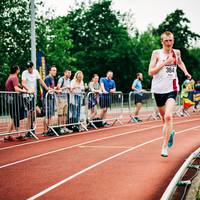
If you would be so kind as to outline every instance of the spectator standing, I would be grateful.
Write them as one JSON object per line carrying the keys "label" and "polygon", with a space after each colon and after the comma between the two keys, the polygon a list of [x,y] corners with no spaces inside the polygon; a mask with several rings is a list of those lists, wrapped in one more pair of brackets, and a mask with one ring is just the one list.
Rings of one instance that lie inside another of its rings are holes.
{"label": "spectator standing", "polygon": [[89,97],[88,104],[88,108],[91,109],[90,117],[90,121],[91,120],[95,118],[97,114],[97,110],[96,105],[98,104],[99,100],[99,92],[100,94],[102,90],[101,89],[99,82],[99,78],[98,74],[93,74],[92,79],[88,86],[89,87],[89,91],[92,92]]}
{"label": "spectator standing", "polygon": [[136,78],[133,82],[131,89],[134,91],[135,104],[136,106],[133,119],[134,122],[140,122],[142,121],[138,116],[142,106],[143,97],[143,93],[146,91],[142,89],[142,85],[143,77],[142,73],[137,73]]}
{"label": "spectator standing", "polygon": [[[17,132],[20,125],[20,116],[21,106],[19,106],[23,103],[20,95],[16,93],[12,94],[9,94],[8,99],[7,98],[10,113],[11,117],[11,121],[9,125],[8,126],[8,133],[9,133],[13,130],[14,126]],[[15,65],[10,68],[10,74],[5,84],[6,91],[13,92],[18,92],[23,93],[27,92],[26,90],[21,88],[19,84],[19,81],[18,76],[20,72],[20,70],[19,66]],[[14,139],[14,137],[10,135],[6,137],[4,137],[4,141],[13,141]],[[22,140],[22,141],[26,140],[25,136],[24,136],[20,134],[15,138],[18,140]]]}
{"label": "spectator standing", "polygon": [[71,86],[72,94],[70,100],[71,105],[70,107],[72,116],[73,120],[72,118],[73,123],[79,123],[80,119],[81,106],[82,102],[82,93],[83,93],[85,89],[83,80],[84,76],[82,71],[77,71],[74,76],[73,80],[71,82]]}
{"label": "spectator standing", "polygon": [[[110,94],[114,93],[115,91],[116,93],[116,88],[115,81],[113,79],[113,73],[112,71],[108,71],[106,75],[106,77],[102,77],[100,80],[100,85],[102,90],[102,94],[100,96],[100,106],[101,110],[100,117],[101,119],[105,119],[106,114],[108,109],[111,105],[111,98]],[[104,124],[105,125],[107,125],[106,121]]]}
{"label": "spectator standing", "polygon": [[[26,65],[27,69],[26,70],[22,72],[22,85],[27,91],[31,91],[34,93],[31,95],[26,94],[26,98],[30,101],[29,102],[27,106],[28,116],[28,124],[27,122],[28,127],[26,128],[30,129],[33,129],[33,122],[34,114],[36,114],[32,111],[34,111],[35,102],[37,102],[37,81],[38,79],[40,83],[47,92],[49,89],[44,82],[41,77],[38,71],[39,70],[34,69],[34,65],[32,61],[28,61]],[[26,137],[31,137],[32,135],[29,131],[26,135]],[[35,132],[33,131],[32,131],[33,133]]]}
{"label": "spectator standing", "polygon": [[60,125],[64,125],[64,127],[60,129],[60,133],[62,134],[66,133],[70,133],[74,131],[70,130],[66,127],[66,124],[69,117],[68,112],[69,98],[69,94],[71,91],[71,81],[70,79],[71,75],[71,70],[66,69],[64,72],[64,76],[58,79],[57,89],[62,91],[62,93],[58,94],[57,106],[58,118],[58,124]]}
{"label": "spectator standing", "polygon": [[44,88],[43,87],[44,100],[43,104],[44,106],[47,118],[47,122],[45,118],[44,119],[43,126],[44,124],[44,130],[43,135],[46,136],[52,135],[51,130],[48,130],[48,127],[51,123],[52,116],[55,114],[55,96],[53,92],[56,91],[55,83],[55,79],[54,79],[57,73],[57,69],[55,65],[52,65],[49,69],[49,73],[47,77],[46,77],[44,81],[47,87],[50,88],[50,91],[47,95],[48,90],[47,90]]}

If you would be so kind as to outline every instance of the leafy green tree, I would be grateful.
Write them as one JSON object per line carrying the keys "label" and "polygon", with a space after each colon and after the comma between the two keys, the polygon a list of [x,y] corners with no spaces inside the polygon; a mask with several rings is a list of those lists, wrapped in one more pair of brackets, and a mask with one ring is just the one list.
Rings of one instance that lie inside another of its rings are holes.
{"label": "leafy green tree", "polygon": [[5,80],[8,76],[9,70],[8,70],[11,65],[16,64],[23,66],[25,62],[30,56],[30,23],[29,4],[29,0],[23,0],[19,1],[15,0],[5,0],[0,2],[0,44],[0,66],[2,70],[2,75],[0,79],[1,88],[4,89]]}
{"label": "leafy green tree", "polygon": [[151,56],[153,50],[160,48],[160,37],[154,35],[153,32],[153,27],[149,27],[148,30],[134,38],[133,39],[133,40],[135,44],[135,49],[136,47],[138,58],[139,56],[140,63],[138,67],[137,72],[141,72],[143,75],[144,79],[143,83],[143,87],[148,89],[150,88],[151,80],[151,79],[148,74],[148,68]]}
{"label": "leafy green tree", "polygon": [[165,20],[159,25],[157,29],[155,29],[155,33],[156,35],[160,35],[165,31],[170,31],[175,34],[174,35],[175,42],[174,47],[175,48],[182,50],[189,48],[194,40],[198,40],[200,37],[200,35],[197,34],[191,31],[189,27],[190,20],[185,17],[185,13],[181,10],[177,9],[172,13],[168,15],[167,16]]}
{"label": "leafy green tree", "polygon": [[[134,48],[133,43],[128,33],[125,23],[122,23],[122,15],[118,12],[112,11],[111,6],[112,0],[101,0],[103,1],[96,2],[92,4],[88,7],[83,3],[75,9],[71,10],[65,18],[66,21],[69,25],[72,38],[74,46],[72,49],[73,56],[75,54],[76,60],[73,64],[83,71],[85,75],[85,80],[89,82],[89,79],[93,73],[97,73],[101,76],[105,76],[105,74],[108,70],[112,70],[114,73],[114,77],[117,82],[117,89],[120,90],[129,91],[131,86],[132,81],[134,72],[138,65],[139,59]],[[126,84],[123,82],[126,81]]]}
{"label": "leafy green tree", "polygon": [[189,55],[191,59],[190,64],[190,68],[189,66],[192,76],[193,74],[193,79],[197,81],[198,80],[200,80],[200,48],[194,48],[189,50]]}
{"label": "leafy green tree", "polygon": [[46,57],[47,61],[50,65],[54,64],[57,66],[59,74],[63,74],[64,70],[70,67],[71,63],[75,61],[75,59],[71,54],[70,50],[73,46],[72,41],[70,38],[69,29],[68,24],[64,22],[63,17],[59,17],[50,20],[42,18],[39,20],[43,22],[44,23],[40,23],[37,30],[38,46],[38,50],[42,51]]}

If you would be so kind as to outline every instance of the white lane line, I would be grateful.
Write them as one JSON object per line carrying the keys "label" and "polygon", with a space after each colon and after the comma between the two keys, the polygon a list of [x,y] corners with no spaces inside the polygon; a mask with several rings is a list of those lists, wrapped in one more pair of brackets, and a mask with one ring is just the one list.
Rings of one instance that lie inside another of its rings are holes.
{"label": "white lane line", "polygon": [[128,124],[124,125],[114,126],[102,128],[95,130],[91,130],[88,132],[74,133],[70,135],[66,135],[57,137],[50,138],[37,141],[35,141],[19,144],[6,147],[4,147],[0,148],[0,152],[2,150],[12,149],[13,148],[29,145],[37,143],[40,143],[53,140],[69,137],[74,137],[80,135],[90,134],[91,132],[91,134],[96,132],[100,132],[105,130],[105,131],[107,130],[121,128],[126,127],[130,127],[143,124],[148,124],[152,123],[153,124],[155,122],[160,122],[158,121],[149,121],[147,122],[143,122],[139,124],[137,123]]}
{"label": "white lane line", "polygon": [[25,162],[26,161],[32,160],[38,158],[52,154],[56,153],[69,149],[80,146],[88,144],[95,142],[104,140],[117,137],[125,135],[139,132],[148,130],[160,127],[163,125],[155,125],[157,126],[152,126],[147,128],[139,129],[134,131],[130,131],[114,135],[101,138],[92,140],[85,142],[70,146],[61,148],[56,150],[50,151],[45,153],[39,154],[35,156],[28,157],[28,158],[16,161],[11,163],[5,164],[0,166],[0,169],[14,165]]}
{"label": "white lane line", "polygon": [[[103,164],[104,163],[109,161],[122,155],[139,148],[151,143],[152,143],[159,140],[163,138],[164,137],[159,137],[154,139],[153,139],[138,145],[134,146],[129,149],[123,151],[107,158],[92,165],[70,176],[55,184],[49,187],[35,195],[27,199],[28,200],[33,200],[37,199],[37,198],[42,196],[52,190],[62,185],[67,182],[84,173],[98,166]],[[176,135],[182,133],[192,130],[196,128],[200,128],[200,126],[196,126],[196,127],[189,128],[181,131],[176,132]]]}
{"label": "white lane line", "polygon": [[108,148],[122,149],[128,149],[132,147],[122,146],[88,146],[84,145],[86,146],[79,146],[79,148],[105,148],[110,149]]}
{"label": "white lane line", "polygon": [[[123,132],[125,133],[116,134],[114,135],[101,138],[87,141],[88,142],[84,142],[77,144],[71,146],[65,147],[55,150],[40,154],[33,156],[20,160],[6,164],[0,166],[0,169],[15,165],[21,163],[38,158],[49,155],[63,151],[69,149],[81,146],[95,142],[96,142],[112,138],[119,137],[124,135],[131,134],[144,131],[149,130],[156,128],[162,127],[162,125],[155,125],[157,126],[146,127],[148,128],[138,129],[133,131]],[[175,123],[173,124],[180,124],[190,121],[188,120],[184,121]],[[193,121],[197,121],[195,120],[190,120]]]}
{"label": "white lane line", "polygon": [[[62,136],[50,138],[37,141],[29,142],[21,144],[14,145],[6,147],[4,147],[0,148],[0,152],[2,150],[12,149],[13,148],[29,145],[39,143],[45,142],[53,140],[60,139],[68,137],[74,137],[80,135],[88,134],[92,133],[91,134],[96,132],[100,132],[105,130],[105,131],[107,130],[121,128],[126,127],[130,127],[138,125],[144,124],[144,125],[156,122],[156,123],[160,121],[161,120],[157,121],[159,120],[155,121],[142,122],[138,124],[139,123],[134,123],[130,124],[122,125],[111,127],[107,127],[104,129],[92,130],[88,132],[76,133],[69,135]],[[178,124],[186,122],[197,121],[200,119],[198,118],[196,119],[192,119],[179,122],[173,124]]]}

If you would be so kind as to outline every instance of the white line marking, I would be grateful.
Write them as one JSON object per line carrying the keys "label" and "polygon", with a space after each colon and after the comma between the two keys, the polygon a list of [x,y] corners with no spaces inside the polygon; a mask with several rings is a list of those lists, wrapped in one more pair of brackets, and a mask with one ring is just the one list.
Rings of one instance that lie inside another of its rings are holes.
{"label": "white line marking", "polygon": [[64,147],[56,150],[51,151],[41,154],[35,155],[37,156],[28,157],[28,158],[17,161],[3,165],[0,166],[0,169],[14,165],[27,161],[42,157],[48,155],[63,151],[69,149],[91,143],[104,140],[117,137],[122,136],[128,134],[144,131],[149,130],[155,128],[161,127],[163,125],[155,125],[157,126],[152,126],[147,128],[139,129],[134,131],[130,131],[122,133],[115,135],[105,137],[97,139],[92,140],[85,142],[74,145],[68,147]]}
{"label": "white line marking", "polygon": [[[124,135],[131,134],[144,131],[149,130],[160,127],[162,127],[162,125],[155,125],[157,126],[153,126],[145,128],[132,131],[130,131],[114,135],[101,138],[92,140],[85,142],[77,144],[71,146],[65,147],[55,150],[33,156],[20,160],[6,164],[0,166],[0,169],[15,165],[21,163],[38,158],[49,155],[63,151],[69,149],[81,146],[95,142],[96,142],[112,138],[119,137]],[[188,120],[186,121],[185,121],[174,123],[175,124],[179,124],[184,123],[190,121]],[[192,120],[195,121],[197,120]]]}
{"label": "white line marking", "polygon": [[[106,130],[121,128],[129,126],[130,127],[143,124],[148,124],[156,122],[158,122],[161,120],[157,121],[159,120],[155,121],[151,121],[138,123],[134,123],[130,124],[122,125],[111,127],[107,127],[104,129],[103,128],[96,130],[91,130],[88,132],[75,133],[71,135],[60,136],[58,137],[50,138],[37,141],[29,142],[21,144],[13,145],[14,146],[4,147],[0,148],[0,152],[2,150],[12,149],[13,148],[29,145],[39,143],[45,142],[58,139],[69,137],[74,137],[80,135],[93,133],[98,132],[100,132],[104,130],[107,131]],[[186,122],[197,121],[200,119],[198,118],[196,119],[192,119],[179,122],[173,124],[178,124]]]}
{"label": "white line marking", "polygon": [[[70,176],[55,184],[49,187],[35,195],[27,199],[28,200],[33,200],[44,195],[45,194],[54,189],[69,181],[82,174],[98,166],[103,164],[104,163],[120,156],[134,150],[146,145],[154,142],[159,140],[163,138],[164,137],[159,137],[154,139],[143,143],[132,147],[129,149],[123,151],[105,159],[94,164],[76,173],[71,176]],[[200,126],[196,126],[196,127],[189,128],[182,131],[177,132],[176,135],[178,134],[192,130],[196,128],[200,128]]]}
{"label": "white line marking", "polygon": [[131,148],[132,147],[120,146],[79,146],[79,148],[116,148],[116,149],[121,148],[124,149],[122,148],[127,149]]}
{"label": "white line marking", "polygon": [[100,132],[104,130],[106,131],[107,130],[121,128],[130,126],[128,127],[131,127],[136,125],[145,124],[149,124],[155,122],[160,122],[158,121],[150,121],[146,122],[143,122],[139,124],[138,123],[134,123],[130,124],[122,125],[115,126],[102,128],[95,130],[91,130],[88,132],[74,133],[70,135],[66,135],[57,137],[50,138],[37,141],[29,142],[21,144],[14,145],[12,146],[4,147],[0,148],[0,151],[3,150],[11,149],[14,148],[28,145],[38,143],[40,143],[53,140],[59,139],[67,137],[71,137],[80,135],[93,133],[98,132]]}

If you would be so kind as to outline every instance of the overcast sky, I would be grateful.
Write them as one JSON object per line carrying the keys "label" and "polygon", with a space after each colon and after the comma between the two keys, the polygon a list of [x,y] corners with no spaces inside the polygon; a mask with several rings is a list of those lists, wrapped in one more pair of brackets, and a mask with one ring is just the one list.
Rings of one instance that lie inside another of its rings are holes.
{"label": "overcast sky", "polygon": [[[172,12],[176,9],[181,9],[184,11],[185,15],[191,22],[190,27],[193,32],[200,34],[200,0],[113,0],[113,6],[112,6],[115,10],[119,10],[123,12],[131,10],[134,15],[135,24],[137,28],[138,28],[140,32],[146,30],[148,25],[151,24],[154,26],[157,26],[165,19],[166,15]],[[47,5],[55,10],[57,15],[64,15],[69,9],[69,7],[74,5],[75,1],[80,2],[81,0],[44,0],[46,7]]]}

